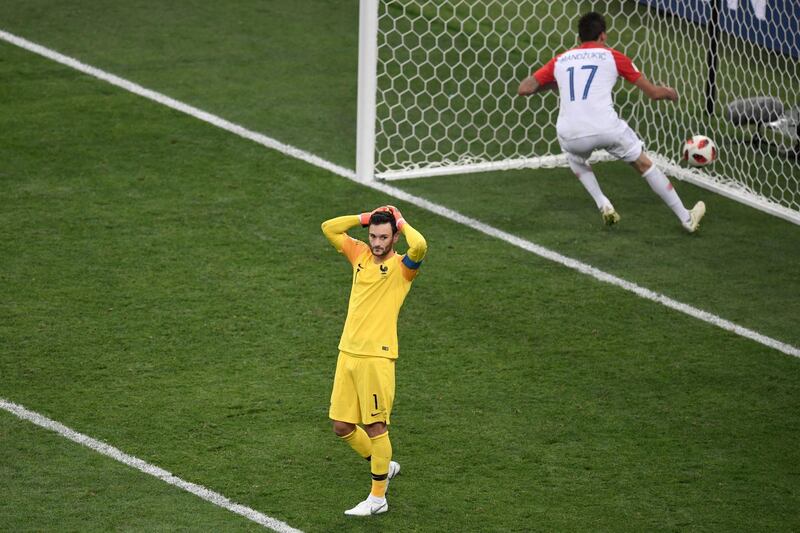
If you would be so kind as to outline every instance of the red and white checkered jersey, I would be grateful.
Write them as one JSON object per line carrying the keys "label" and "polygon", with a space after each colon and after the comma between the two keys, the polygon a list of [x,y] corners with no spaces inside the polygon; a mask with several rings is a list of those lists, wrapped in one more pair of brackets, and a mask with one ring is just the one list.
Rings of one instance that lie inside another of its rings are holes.
{"label": "red and white checkered jersey", "polygon": [[560,99],[560,109],[557,124],[558,135],[565,139],[573,139],[612,131],[623,125],[614,108],[612,97],[612,91],[618,77],[622,77],[632,83],[642,75],[629,58],[620,52],[596,42],[586,42],[580,46],[557,55],[533,74],[540,86],[554,81],[558,84]]}

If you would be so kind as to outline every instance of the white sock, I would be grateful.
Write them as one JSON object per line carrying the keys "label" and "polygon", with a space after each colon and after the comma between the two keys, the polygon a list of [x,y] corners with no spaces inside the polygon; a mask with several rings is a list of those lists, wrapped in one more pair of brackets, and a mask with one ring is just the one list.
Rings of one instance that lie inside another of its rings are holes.
{"label": "white sock", "polygon": [[590,166],[584,163],[580,163],[568,158],[569,166],[592,197],[596,203],[598,210],[606,206],[612,204],[603,193],[595,176]]}
{"label": "white sock", "polygon": [[373,503],[378,504],[383,504],[386,500],[386,498],[381,498],[374,496],[371,493],[368,497],[368,500]]}
{"label": "white sock", "polygon": [[642,175],[646,180],[652,190],[657,193],[668,207],[672,210],[682,223],[689,220],[690,216],[666,175],[654,164]]}

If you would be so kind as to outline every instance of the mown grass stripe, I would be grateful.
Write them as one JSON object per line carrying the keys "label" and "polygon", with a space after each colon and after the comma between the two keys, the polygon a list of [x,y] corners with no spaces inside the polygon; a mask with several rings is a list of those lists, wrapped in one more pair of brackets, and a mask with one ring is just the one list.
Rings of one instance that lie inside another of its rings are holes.
{"label": "mown grass stripe", "polygon": [[357,179],[355,172],[330,162],[308,152],[253,131],[187,104],[182,103],[167,96],[106,72],[7,32],[0,30],[0,38],[17,46],[48,58],[124,89],[209,123],[242,137],[329,171],[439,215],[444,216],[461,224],[592,277],[600,281],[614,285],[646,299],[663,305],[791,356],[800,358],[800,348],[791,345],[736,324],[713,314],[683,303],[610,274],[577,260],[568,257],[437,204],[380,182],[364,182]]}
{"label": "mown grass stripe", "polygon": [[279,520],[266,515],[248,507],[233,502],[223,495],[198,484],[186,481],[161,468],[146,462],[136,457],[129,455],[110,445],[73,430],[62,424],[22,406],[0,398],[0,408],[20,418],[43,428],[54,432],[70,440],[161,480],[167,483],[197,496],[219,507],[229,510],[265,527],[281,533],[300,533],[300,531]]}

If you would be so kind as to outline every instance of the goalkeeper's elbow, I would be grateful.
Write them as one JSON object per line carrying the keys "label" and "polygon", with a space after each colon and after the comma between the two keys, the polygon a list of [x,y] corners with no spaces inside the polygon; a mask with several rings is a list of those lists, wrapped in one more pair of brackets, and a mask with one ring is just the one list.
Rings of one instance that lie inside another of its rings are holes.
{"label": "goalkeeper's elbow", "polygon": [[341,234],[331,227],[335,225],[334,219],[324,221],[321,225],[322,232],[327,239],[332,243],[336,244],[337,239]]}

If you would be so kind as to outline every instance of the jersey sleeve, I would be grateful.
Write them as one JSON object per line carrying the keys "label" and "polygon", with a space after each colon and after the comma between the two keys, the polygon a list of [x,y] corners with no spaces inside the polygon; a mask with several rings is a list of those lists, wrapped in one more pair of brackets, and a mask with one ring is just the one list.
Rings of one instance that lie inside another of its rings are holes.
{"label": "jersey sleeve", "polygon": [[533,77],[536,79],[540,86],[550,83],[555,81],[554,70],[555,64],[557,57],[553,57],[550,61],[533,73]]}
{"label": "jersey sleeve", "polygon": [[354,264],[359,256],[367,249],[367,245],[363,242],[346,235],[343,241],[342,249],[339,251],[347,257],[348,261],[352,264]]}
{"label": "jersey sleeve", "polygon": [[322,223],[321,228],[325,236],[337,251],[345,255],[352,264],[363,251],[366,247],[366,244],[347,235],[346,231],[351,228],[360,224],[360,219],[358,215],[347,215],[328,220]]}
{"label": "jersey sleeve", "polygon": [[617,50],[611,49],[612,54],[616,65],[617,70],[620,76],[632,83],[636,82],[642,75],[629,57]]}
{"label": "jersey sleeve", "polygon": [[402,229],[409,246],[407,253],[403,257],[401,263],[404,278],[409,281],[413,280],[416,276],[421,263],[427,252],[427,243],[424,237],[406,222]]}

